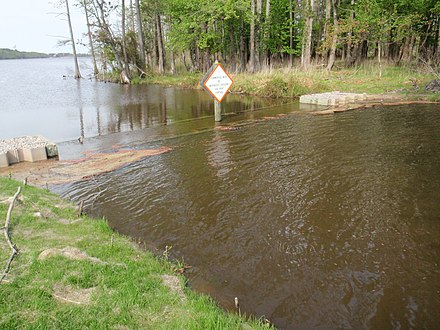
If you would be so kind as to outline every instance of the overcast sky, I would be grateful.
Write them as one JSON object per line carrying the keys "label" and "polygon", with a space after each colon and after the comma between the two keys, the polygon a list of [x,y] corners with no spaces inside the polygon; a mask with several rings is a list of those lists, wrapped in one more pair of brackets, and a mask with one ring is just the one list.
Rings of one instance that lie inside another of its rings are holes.
{"label": "overcast sky", "polygon": [[[34,51],[47,53],[68,52],[72,52],[71,45],[61,47],[56,45],[58,41],[69,37],[68,24],[64,15],[57,15],[57,13],[65,12],[65,5],[61,8],[57,8],[53,5],[58,0],[0,0],[0,48],[5,48],[16,49],[20,51]],[[71,9],[71,16],[75,39],[81,39],[86,43],[87,39],[83,35],[87,30],[84,14],[78,9],[72,6],[73,0],[69,2]],[[77,45],[77,52],[86,53],[87,49]]]}

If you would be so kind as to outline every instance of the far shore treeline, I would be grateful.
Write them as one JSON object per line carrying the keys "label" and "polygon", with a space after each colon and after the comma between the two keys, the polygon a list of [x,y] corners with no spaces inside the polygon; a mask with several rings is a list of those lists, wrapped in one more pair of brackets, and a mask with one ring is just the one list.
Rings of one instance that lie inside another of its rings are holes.
{"label": "far shore treeline", "polygon": [[4,48],[0,48],[0,60],[3,59],[21,59],[42,58],[46,58],[51,56],[49,55],[44,53],[32,52],[27,52],[15,50],[8,49]]}

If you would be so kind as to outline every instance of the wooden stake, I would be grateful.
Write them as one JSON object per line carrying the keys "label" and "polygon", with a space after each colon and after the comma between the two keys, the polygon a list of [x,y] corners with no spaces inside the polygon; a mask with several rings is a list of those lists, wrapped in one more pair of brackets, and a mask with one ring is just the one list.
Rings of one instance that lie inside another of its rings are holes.
{"label": "wooden stake", "polygon": [[235,303],[235,307],[237,310],[240,316],[241,314],[239,303],[238,297],[235,297],[234,301]]}
{"label": "wooden stake", "polygon": [[79,217],[83,215],[83,211],[84,201],[81,201],[78,208],[78,215]]}

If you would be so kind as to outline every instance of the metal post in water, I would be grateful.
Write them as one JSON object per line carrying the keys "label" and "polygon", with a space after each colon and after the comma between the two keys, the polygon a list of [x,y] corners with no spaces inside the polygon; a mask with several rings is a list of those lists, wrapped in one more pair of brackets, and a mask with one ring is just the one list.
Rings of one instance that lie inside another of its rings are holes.
{"label": "metal post in water", "polygon": [[220,122],[221,120],[221,103],[215,99],[214,100],[214,106],[215,118],[215,122]]}

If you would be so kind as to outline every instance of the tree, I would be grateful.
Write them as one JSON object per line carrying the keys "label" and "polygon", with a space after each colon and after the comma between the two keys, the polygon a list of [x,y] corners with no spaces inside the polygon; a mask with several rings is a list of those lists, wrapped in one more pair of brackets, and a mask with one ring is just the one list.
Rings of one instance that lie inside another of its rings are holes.
{"label": "tree", "polygon": [[305,6],[305,24],[303,40],[302,49],[301,61],[301,65],[304,70],[309,70],[311,67],[311,56],[312,48],[311,50],[312,42],[313,19],[314,15],[313,11],[314,9],[314,0],[305,0],[306,5]]}
{"label": "tree", "polygon": [[75,72],[74,77],[75,79],[79,79],[82,77],[81,76],[78,63],[78,59],[76,51],[75,41],[71,21],[70,10],[68,0],[65,0],[66,10],[67,19],[69,28],[71,44],[72,44],[73,58],[74,56]]}

